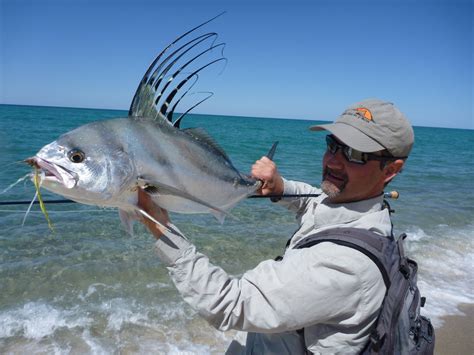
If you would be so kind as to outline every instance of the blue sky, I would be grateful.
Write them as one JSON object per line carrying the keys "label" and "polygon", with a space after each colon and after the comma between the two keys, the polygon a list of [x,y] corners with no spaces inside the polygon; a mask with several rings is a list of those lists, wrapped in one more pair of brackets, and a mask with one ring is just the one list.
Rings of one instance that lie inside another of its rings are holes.
{"label": "blue sky", "polygon": [[137,0],[133,1],[77,0],[0,0],[0,103],[79,107],[128,109],[133,94],[140,79],[153,57],[178,35],[222,11],[228,12],[206,28],[218,32],[222,41],[226,42],[225,55],[228,59],[224,72],[205,84],[215,93],[214,97],[196,109],[195,113],[325,120],[333,120],[350,104],[369,97],[376,97],[392,101],[406,114],[414,125],[473,129],[473,6],[471,0],[403,0],[341,1],[299,0],[277,1],[254,0],[228,1]]}

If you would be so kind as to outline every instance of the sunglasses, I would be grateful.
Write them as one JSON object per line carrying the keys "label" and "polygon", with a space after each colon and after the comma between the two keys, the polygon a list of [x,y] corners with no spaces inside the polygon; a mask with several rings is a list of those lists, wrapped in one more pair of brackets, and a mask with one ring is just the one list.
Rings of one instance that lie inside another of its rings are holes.
{"label": "sunglasses", "polygon": [[332,135],[327,135],[326,137],[327,151],[334,155],[340,149],[344,156],[346,160],[352,163],[361,164],[366,164],[369,160],[386,161],[393,160],[393,157],[381,156],[370,153],[367,153],[356,150],[344,144],[337,142]]}

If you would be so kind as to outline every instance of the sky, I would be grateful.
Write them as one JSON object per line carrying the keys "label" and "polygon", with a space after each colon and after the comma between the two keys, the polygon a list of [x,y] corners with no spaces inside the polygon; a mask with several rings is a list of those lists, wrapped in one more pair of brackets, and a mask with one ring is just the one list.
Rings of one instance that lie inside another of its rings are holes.
{"label": "sky", "polygon": [[462,128],[474,129],[473,66],[473,0],[372,0],[368,1],[316,0],[235,0],[231,1],[167,0],[0,0],[0,104],[14,104],[96,108],[127,109],[140,79],[154,56],[179,35],[223,11],[224,15],[207,25],[206,30],[219,32],[219,40],[226,43],[224,54],[228,61],[223,71],[206,78],[204,89],[214,92],[214,96],[192,112],[199,113],[257,117],[291,118],[333,121],[348,105],[366,98],[375,97],[394,102],[415,126]]}

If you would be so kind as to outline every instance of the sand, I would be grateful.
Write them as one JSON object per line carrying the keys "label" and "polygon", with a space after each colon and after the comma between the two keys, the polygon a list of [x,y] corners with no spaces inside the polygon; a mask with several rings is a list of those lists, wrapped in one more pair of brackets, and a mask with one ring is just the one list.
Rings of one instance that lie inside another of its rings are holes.
{"label": "sand", "polygon": [[466,354],[470,355],[474,354],[474,305],[470,304],[471,305],[461,305],[460,310],[466,315],[456,316],[448,316],[443,318],[444,322],[443,326],[439,329],[435,329],[436,342],[435,349],[435,354],[440,355],[451,355]]}

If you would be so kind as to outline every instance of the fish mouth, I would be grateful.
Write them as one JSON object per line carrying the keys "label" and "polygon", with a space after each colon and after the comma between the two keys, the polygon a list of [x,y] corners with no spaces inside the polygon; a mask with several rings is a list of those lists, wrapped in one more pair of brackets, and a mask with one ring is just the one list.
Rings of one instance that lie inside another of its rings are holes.
{"label": "fish mouth", "polygon": [[42,181],[58,183],[67,188],[71,189],[75,187],[77,183],[77,178],[76,174],[69,170],[61,166],[54,163],[48,161],[37,156],[29,158],[23,161],[33,167],[40,170],[40,172],[43,176]]}

